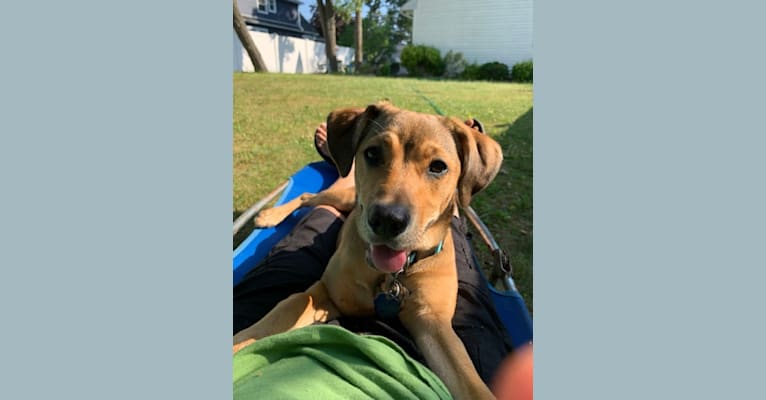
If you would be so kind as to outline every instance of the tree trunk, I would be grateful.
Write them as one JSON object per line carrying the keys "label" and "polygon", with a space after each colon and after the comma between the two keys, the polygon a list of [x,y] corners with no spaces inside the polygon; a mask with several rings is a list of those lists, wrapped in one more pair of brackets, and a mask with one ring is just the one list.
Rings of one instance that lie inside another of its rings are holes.
{"label": "tree trunk", "polygon": [[357,0],[356,4],[355,23],[355,70],[358,75],[361,67],[363,56],[363,35],[362,12],[362,0]]}
{"label": "tree trunk", "polygon": [[242,45],[246,50],[251,61],[254,67],[255,71],[268,72],[265,64],[251,37],[244,21],[238,9],[236,0],[233,0],[234,28]]}
{"label": "tree trunk", "polygon": [[323,2],[322,0],[317,0],[317,8],[319,12],[320,22],[325,40],[325,51],[328,62],[328,73],[333,73],[338,71],[338,65],[336,57],[336,41],[335,10],[332,0],[327,0]]}

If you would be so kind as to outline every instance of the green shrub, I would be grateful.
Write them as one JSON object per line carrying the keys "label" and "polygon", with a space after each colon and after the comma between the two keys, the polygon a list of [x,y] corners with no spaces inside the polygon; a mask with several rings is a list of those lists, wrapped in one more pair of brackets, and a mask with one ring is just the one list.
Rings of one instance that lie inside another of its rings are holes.
{"label": "green shrub", "polygon": [[442,76],[444,72],[445,66],[440,54],[439,50],[433,47],[422,45],[406,45],[402,51],[401,56],[401,63],[408,71],[411,76]]}
{"label": "green shrub", "polygon": [[390,64],[383,64],[377,71],[376,75],[379,76],[390,76],[391,74],[391,68]]}
{"label": "green shrub", "polygon": [[477,63],[467,64],[463,72],[460,76],[460,79],[472,81],[481,79],[480,73],[479,71],[480,67]]}
{"label": "green shrub", "polygon": [[510,73],[507,65],[496,61],[483,64],[479,67],[479,71],[480,79],[484,80],[493,81],[505,81],[510,79]]}
{"label": "green shrub", "polygon": [[519,62],[512,67],[511,74],[511,80],[515,82],[533,82],[533,63],[532,59],[527,61]]}

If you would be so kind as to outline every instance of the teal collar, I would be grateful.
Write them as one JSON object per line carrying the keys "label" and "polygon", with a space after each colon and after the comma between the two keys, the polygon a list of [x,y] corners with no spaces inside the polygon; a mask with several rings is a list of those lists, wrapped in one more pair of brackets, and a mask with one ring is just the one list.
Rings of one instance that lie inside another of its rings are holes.
{"label": "teal collar", "polygon": [[431,253],[422,257],[418,257],[416,251],[411,252],[408,256],[407,262],[406,263],[402,270],[406,269],[413,264],[420,260],[437,254],[441,252],[443,248],[444,240],[442,240]]}

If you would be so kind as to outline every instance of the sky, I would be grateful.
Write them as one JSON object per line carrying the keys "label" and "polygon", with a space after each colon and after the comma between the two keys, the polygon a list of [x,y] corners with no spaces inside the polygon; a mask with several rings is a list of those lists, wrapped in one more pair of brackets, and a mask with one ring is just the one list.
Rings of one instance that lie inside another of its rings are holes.
{"label": "sky", "polygon": [[311,4],[315,4],[315,1],[303,0],[303,4],[299,5],[299,10],[303,17],[309,20],[311,16],[311,11],[309,5]]}
{"label": "sky", "polygon": [[309,6],[315,4],[316,4],[316,2],[311,0],[303,0],[303,4],[300,5],[299,8],[300,13],[308,20],[310,20],[311,14],[311,10]]}

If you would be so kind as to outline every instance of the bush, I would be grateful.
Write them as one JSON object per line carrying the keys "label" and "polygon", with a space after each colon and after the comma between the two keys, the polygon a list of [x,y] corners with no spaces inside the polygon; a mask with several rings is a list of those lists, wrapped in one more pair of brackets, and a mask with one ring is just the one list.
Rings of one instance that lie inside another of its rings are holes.
{"label": "bush", "polygon": [[484,64],[479,67],[479,71],[480,79],[484,80],[493,81],[505,81],[510,79],[510,73],[507,65],[499,62],[490,62]]}
{"label": "bush", "polygon": [[511,71],[511,80],[515,82],[533,82],[533,61],[531,60],[520,62],[514,65]]}
{"label": "bush", "polygon": [[510,79],[510,75],[508,67],[504,64],[499,62],[491,62],[479,65],[475,63],[466,65],[466,66],[462,74],[460,74],[460,79],[472,81],[474,80],[495,81],[506,81]]}
{"label": "bush", "polygon": [[443,60],[445,67],[444,77],[451,79],[457,78],[463,74],[468,64],[464,57],[462,53],[458,52],[453,52],[451,49],[445,56]]}
{"label": "bush", "polygon": [[391,74],[391,68],[390,64],[384,64],[377,70],[376,75],[379,76],[390,76]]}
{"label": "bush", "polygon": [[480,66],[475,63],[471,64],[467,64],[463,72],[460,76],[461,79],[466,80],[472,81],[481,79],[480,72],[479,73]]}
{"label": "bush", "polygon": [[442,76],[444,72],[445,66],[440,54],[439,50],[433,47],[421,45],[406,45],[402,51],[401,56],[401,63],[408,71],[411,76]]}

